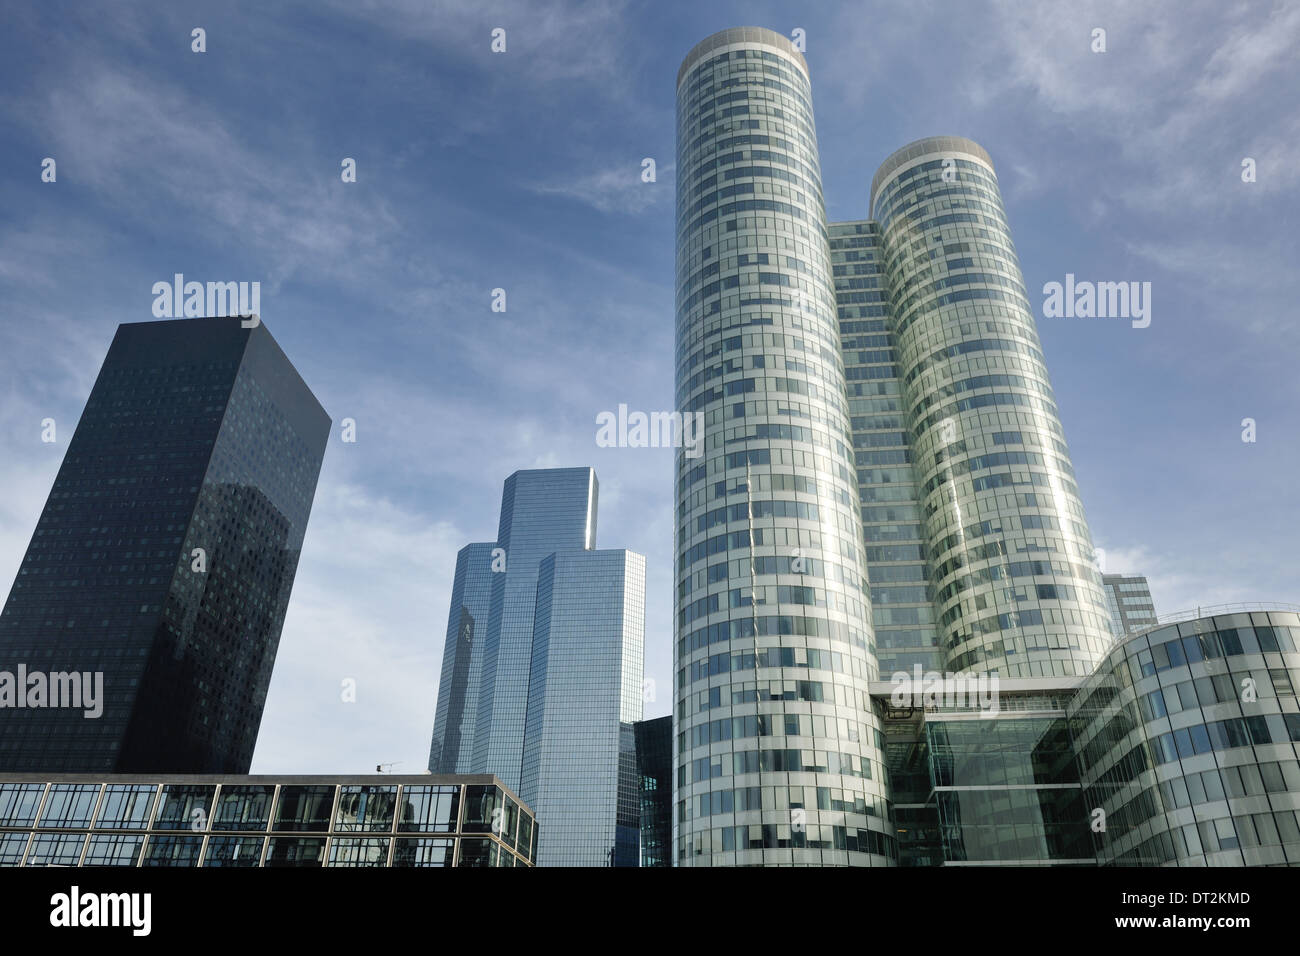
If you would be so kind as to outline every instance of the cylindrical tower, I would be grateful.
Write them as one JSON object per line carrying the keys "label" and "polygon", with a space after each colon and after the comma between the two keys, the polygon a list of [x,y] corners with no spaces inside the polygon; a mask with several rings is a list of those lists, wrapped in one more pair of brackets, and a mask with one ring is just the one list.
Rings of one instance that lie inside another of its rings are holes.
{"label": "cylindrical tower", "polygon": [[710,36],[687,54],[677,80],[676,402],[683,415],[704,414],[705,441],[702,456],[677,455],[676,606],[675,864],[680,865],[885,865],[894,857],[878,736],[867,685],[875,676],[860,517],[807,64],[788,39],[763,28],[736,28]]}
{"label": "cylindrical tower", "polygon": [[1100,661],[1110,642],[1106,604],[1083,508],[991,160],[983,147],[959,137],[933,137],[914,142],[890,156],[875,175],[871,190],[872,213],[882,229],[887,292],[911,436],[913,465],[921,501],[940,640],[949,669],[1021,677],[1086,675]]}

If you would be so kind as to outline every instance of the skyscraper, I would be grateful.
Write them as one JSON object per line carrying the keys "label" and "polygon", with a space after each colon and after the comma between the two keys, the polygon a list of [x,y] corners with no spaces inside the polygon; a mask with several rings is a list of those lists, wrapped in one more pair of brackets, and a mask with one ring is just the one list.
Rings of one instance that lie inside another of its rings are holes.
{"label": "skyscraper", "polygon": [[888,156],[870,183],[870,219],[826,223],[807,65],[790,41],[768,30],[739,27],[707,38],[688,54],[677,75],[677,406],[706,414],[705,461],[677,457],[677,864],[882,864],[896,858],[878,767],[884,741],[865,687],[879,673],[940,669],[1031,679],[1082,678],[1100,662],[1110,641],[1107,607],[1087,524],[991,160],[983,148],[957,136],[922,139]]}
{"label": "skyscraper", "polygon": [[871,217],[878,223],[889,329],[905,406],[905,423],[924,534],[940,644],[948,669],[1024,677],[1085,676],[1099,663],[1110,641],[1106,602],[1093,561],[1093,546],[991,159],[981,146],[959,137],[931,137],[908,145],[887,158],[871,181]]}
{"label": "skyscraper", "polygon": [[675,861],[678,865],[885,865],[893,854],[876,720],[867,692],[876,670],[862,539],[862,524],[807,64],[789,40],[769,30],[739,27],[713,35],[689,51],[677,76],[677,213],[676,400],[679,411],[705,413],[704,460],[676,455],[676,622],[677,715]]}
{"label": "skyscraper", "polygon": [[538,847],[538,864],[544,866],[638,866],[639,813],[633,724],[641,718],[644,636],[645,559],[627,550],[557,552],[544,558],[539,568],[520,795],[547,824],[547,834]]}
{"label": "skyscraper", "polygon": [[640,863],[642,867],[662,868],[672,866],[672,783],[673,775],[672,752],[672,719],[670,715],[637,722],[634,727],[639,785]]}
{"label": "skyscraper", "polygon": [[1108,606],[1112,633],[1117,641],[1138,630],[1156,625],[1157,618],[1147,579],[1143,576],[1114,574],[1104,574],[1102,578]]}
{"label": "skyscraper", "polygon": [[869,220],[829,224],[829,242],[852,427],[878,663],[882,675],[908,671],[919,664],[924,671],[943,670],[944,654],[937,636],[935,609],[931,596],[920,492],[912,468],[912,445],[894,336],[886,313],[882,254],[878,224]]}
{"label": "skyscraper", "polygon": [[458,556],[430,758],[431,771],[474,773],[487,766],[547,820],[547,836],[538,849],[539,866],[637,866],[639,825],[634,723],[641,718],[644,641],[645,560],[628,550],[595,550],[598,484],[592,468],[522,470],[506,479],[497,542],[467,545]]}
{"label": "skyscraper", "polygon": [[428,769],[434,773],[466,772],[472,761],[478,706],[483,644],[486,636],[491,597],[493,543],[472,543],[458,553],[439,687],[445,690],[439,695]]}
{"label": "skyscraper", "polygon": [[331,421],[263,324],[244,329],[239,318],[207,318],[120,325],[62,463],[0,619],[0,671],[103,673],[103,713],[94,719],[73,708],[0,708],[0,770],[7,772],[195,772],[243,774],[248,772]]}
{"label": "skyscraper", "polygon": [[557,551],[595,548],[598,485],[593,469],[587,468],[518,471],[505,481],[496,546],[501,550],[502,570],[493,575],[481,669],[472,768],[495,767],[493,771],[468,770],[496,773],[507,786],[518,791],[531,665],[538,568],[543,558]]}

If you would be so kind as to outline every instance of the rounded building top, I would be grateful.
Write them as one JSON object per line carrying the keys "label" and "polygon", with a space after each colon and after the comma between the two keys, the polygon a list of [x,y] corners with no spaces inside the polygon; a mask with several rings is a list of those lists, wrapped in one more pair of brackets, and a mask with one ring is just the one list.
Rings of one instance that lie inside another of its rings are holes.
{"label": "rounded building top", "polygon": [[708,37],[696,44],[683,60],[677,76],[677,85],[680,86],[683,79],[694,65],[713,51],[731,44],[744,43],[756,43],[769,46],[787,55],[801,67],[804,73],[808,76],[808,67],[803,55],[788,38],[781,34],[763,27],[736,27],[723,30]]}
{"label": "rounded building top", "polygon": [[897,150],[883,162],[873,177],[870,194],[870,207],[874,208],[876,194],[881,184],[902,166],[912,160],[928,154],[944,152],[964,152],[976,157],[992,167],[992,160],[985,149],[973,141],[962,137],[948,136],[934,136],[917,140]]}

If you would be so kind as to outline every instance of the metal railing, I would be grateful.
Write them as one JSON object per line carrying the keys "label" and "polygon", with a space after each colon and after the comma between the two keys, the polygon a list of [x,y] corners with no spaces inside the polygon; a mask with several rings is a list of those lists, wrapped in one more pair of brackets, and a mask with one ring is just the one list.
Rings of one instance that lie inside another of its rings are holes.
{"label": "metal railing", "polygon": [[1249,602],[1206,606],[1158,615],[1154,623],[1144,625],[1129,633],[1126,637],[1147,633],[1165,626],[1202,618],[1229,614],[1268,611],[1282,611],[1300,614],[1300,605],[1277,602]]}

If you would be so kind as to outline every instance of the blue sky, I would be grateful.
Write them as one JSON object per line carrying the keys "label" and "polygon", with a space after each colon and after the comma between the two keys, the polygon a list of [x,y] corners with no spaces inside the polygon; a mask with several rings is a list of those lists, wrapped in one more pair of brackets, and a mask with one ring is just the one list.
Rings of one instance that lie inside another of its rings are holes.
{"label": "blue sky", "polygon": [[[9,587],[116,325],[151,319],[152,284],[180,272],[192,279],[261,281],[263,319],[335,421],[254,759],[254,772],[365,772],[380,763],[425,767],[456,549],[494,536],[502,479],[517,468],[593,465],[602,483],[598,546],[634,549],[648,556],[647,669],[660,691],[647,717],[671,710],[672,451],[597,448],[595,415],[623,404],[646,411],[672,408],[674,80],[682,56],[708,33],[737,24],[806,31],[828,212],[833,220],[865,217],[871,176],[888,153],[922,135],[963,134],[987,147],[997,167],[1031,299],[1070,272],[1081,279],[1152,282],[1152,325],[1142,330],[1116,319],[1039,319],[1041,337],[1094,536],[1110,569],[1149,574],[1158,611],[1254,599],[1300,602],[1296,561],[1300,326],[1296,313],[1300,4],[1207,2],[1023,3],[771,3],[357,2],[94,5],[46,1],[7,4],[0,54],[0,587]],[[44,417],[60,423],[56,445],[39,441]],[[337,423],[354,417],[358,442],[342,444]],[[56,158],[57,183],[40,182],[41,159]],[[491,289],[507,289],[507,313],[490,311]],[[658,182],[641,182],[642,158],[656,158]],[[340,181],[342,158],[357,160],[357,183]],[[191,53],[192,28],[206,29],[207,53]],[[1093,28],[1107,30],[1107,53],[1090,52]],[[489,51],[494,27],[506,29],[507,53]],[[1257,160],[1257,182],[1241,182],[1242,158]],[[1257,420],[1258,441],[1240,441],[1244,417]],[[340,700],[343,679],[357,680],[357,703]]]}

